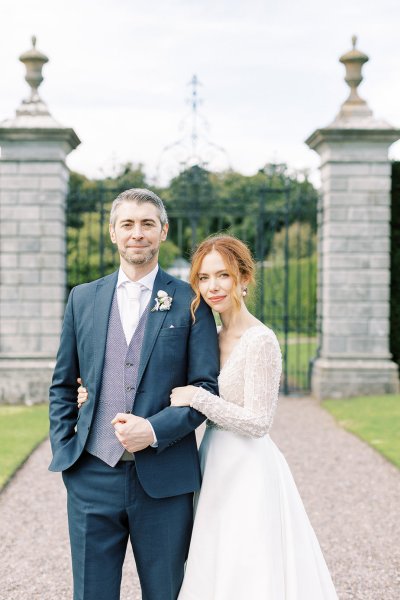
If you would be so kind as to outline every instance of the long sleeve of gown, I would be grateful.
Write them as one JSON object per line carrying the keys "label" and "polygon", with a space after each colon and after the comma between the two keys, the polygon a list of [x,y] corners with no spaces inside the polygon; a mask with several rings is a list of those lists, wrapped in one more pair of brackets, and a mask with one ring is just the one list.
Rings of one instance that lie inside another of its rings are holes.
{"label": "long sleeve of gown", "polygon": [[244,340],[242,353],[239,357],[239,363],[228,364],[229,358],[221,374],[220,390],[221,396],[216,396],[200,387],[192,400],[191,406],[204,414],[213,422],[225,429],[253,437],[260,437],[267,434],[272,424],[277,402],[282,365],[280,347],[275,335],[270,329],[260,326],[246,332],[248,339]]}

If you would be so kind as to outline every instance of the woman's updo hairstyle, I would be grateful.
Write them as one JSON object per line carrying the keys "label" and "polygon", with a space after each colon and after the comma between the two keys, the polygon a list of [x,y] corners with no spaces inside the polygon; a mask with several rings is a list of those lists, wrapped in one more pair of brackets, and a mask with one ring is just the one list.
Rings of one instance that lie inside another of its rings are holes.
{"label": "woman's updo hairstyle", "polygon": [[244,242],[230,235],[222,235],[218,234],[209,237],[199,244],[192,256],[191,268],[189,281],[195,293],[195,296],[191,304],[191,311],[193,318],[200,303],[199,278],[199,273],[204,257],[213,251],[217,251],[221,256],[225,264],[226,270],[232,278],[234,283],[232,293],[234,304],[238,310],[241,305],[241,299],[237,293],[237,286],[241,278],[245,281],[246,286],[255,283],[254,275],[255,267],[250,251]]}

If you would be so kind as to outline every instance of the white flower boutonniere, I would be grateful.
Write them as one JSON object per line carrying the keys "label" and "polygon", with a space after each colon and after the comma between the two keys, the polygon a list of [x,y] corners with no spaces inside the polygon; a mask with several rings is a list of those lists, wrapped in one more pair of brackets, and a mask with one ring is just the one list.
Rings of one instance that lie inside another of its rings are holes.
{"label": "white flower boutonniere", "polygon": [[155,299],[155,305],[151,310],[151,312],[158,311],[165,311],[170,310],[172,304],[173,298],[169,296],[168,295],[165,291],[161,290],[159,290]]}

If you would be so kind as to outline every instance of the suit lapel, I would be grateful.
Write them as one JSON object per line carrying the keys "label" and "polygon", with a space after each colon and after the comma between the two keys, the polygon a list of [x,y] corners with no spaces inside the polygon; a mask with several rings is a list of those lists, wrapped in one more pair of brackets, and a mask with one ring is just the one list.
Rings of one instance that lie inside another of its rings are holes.
{"label": "suit lapel", "polygon": [[118,275],[118,270],[116,272],[100,280],[97,285],[96,289],[93,316],[94,346],[95,360],[96,399],[98,398],[100,391],[106,346],[109,317],[113,298],[115,292]]}
{"label": "suit lapel", "polygon": [[[148,362],[159,332],[167,315],[168,311],[155,311],[149,313],[145,330],[139,366],[137,382],[136,388],[138,389],[144,372]],[[169,296],[173,297],[175,290],[175,286],[173,283],[173,279],[165,272],[159,268],[154,284],[151,300],[151,305],[150,312],[155,303],[155,298],[159,290],[164,290]]]}

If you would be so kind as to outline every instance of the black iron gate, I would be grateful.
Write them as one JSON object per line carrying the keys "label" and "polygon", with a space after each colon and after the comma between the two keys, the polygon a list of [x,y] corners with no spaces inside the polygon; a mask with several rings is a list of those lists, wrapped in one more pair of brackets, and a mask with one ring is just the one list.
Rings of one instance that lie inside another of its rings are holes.
{"label": "black iron gate", "polygon": [[[162,266],[183,273],[182,264],[189,260],[192,248],[209,234],[223,231],[237,236],[250,246],[257,265],[257,285],[249,299],[253,313],[276,332],[280,342],[284,361],[282,388],[283,393],[303,393],[309,390],[310,365],[316,351],[316,194],[302,194],[298,185],[294,190],[281,176],[275,185],[272,177],[261,177],[257,193],[244,191],[240,198],[218,196],[210,183],[207,172],[198,167],[193,167],[180,176],[178,183],[169,187],[170,201],[166,201],[170,225],[168,240],[161,246],[160,259]],[[108,227],[109,211],[113,200],[123,189],[98,186],[68,194],[68,288],[112,272],[118,264],[115,248],[109,240]]]}

